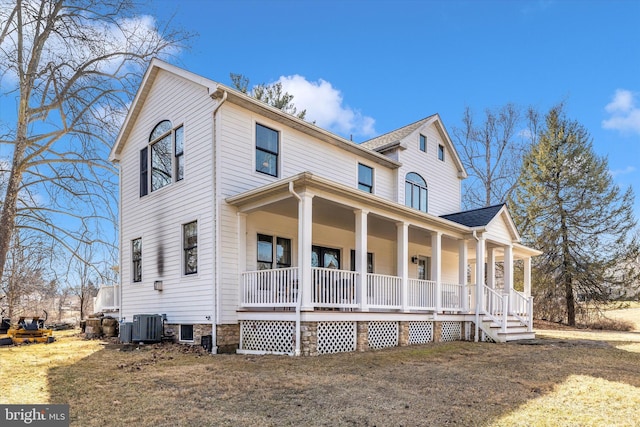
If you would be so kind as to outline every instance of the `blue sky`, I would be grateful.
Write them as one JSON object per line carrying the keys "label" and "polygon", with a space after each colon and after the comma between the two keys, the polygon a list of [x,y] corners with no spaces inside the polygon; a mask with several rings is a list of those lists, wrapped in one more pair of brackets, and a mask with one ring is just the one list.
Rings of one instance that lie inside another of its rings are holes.
{"label": "blue sky", "polygon": [[[582,123],[591,133],[596,153],[607,156],[617,184],[640,190],[640,1],[336,1],[228,1],[184,0],[178,4],[167,0],[156,0],[148,11],[162,21],[171,16],[174,24],[199,34],[188,49],[170,62],[222,83],[230,85],[229,72],[242,73],[254,83],[284,82],[299,109],[307,108],[307,119],[357,142],[387,132],[437,112],[449,130],[460,125],[463,109],[469,105],[480,119],[484,110],[512,102],[522,106],[532,105],[543,112],[563,100],[569,117]],[[636,194],[636,210],[640,215],[640,194]]]}

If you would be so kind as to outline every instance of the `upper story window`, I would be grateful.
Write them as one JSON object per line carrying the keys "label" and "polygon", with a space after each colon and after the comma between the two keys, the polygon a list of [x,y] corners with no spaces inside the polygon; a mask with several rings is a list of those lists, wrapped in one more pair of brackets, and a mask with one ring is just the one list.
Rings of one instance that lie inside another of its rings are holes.
{"label": "upper story window", "polygon": [[438,159],[442,161],[446,160],[445,159],[445,153],[444,146],[440,144],[438,146]]}
{"label": "upper story window", "polygon": [[183,225],[183,240],[184,262],[184,274],[187,275],[197,273],[198,262],[197,251],[197,236],[198,232],[197,227],[197,220]]}
{"label": "upper story window", "polygon": [[428,206],[428,193],[426,181],[419,175],[417,173],[411,172],[406,175],[405,186],[405,205],[424,212],[427,212]]}
{"label": "upper story window", "polygon": [[142,282],[142,240],[143,239],[140,238],[132,240],[132,274],[133,282]]}
{"label": "upper story window", "polygon": [[140,152],[140,196],[147,195],[150,187],[151,191],[157,190],[175,181],[183,180],[184,174],[184,138],[183,125],[173,129],[170,121],[164,120],[157,124],[149,136],[149,146],[144,148]]}
{"label": "upper story window", "polygon": [[256,171],[277,177],[278,175],[279,139],[279,132],[262,125],[256,123]]}
{"label": "upper story window", "polygon": [[427,137],[421,134],[420,133],[419,145],[419,149],[424,152],[428,151],[427,150]]}
{"label": "upper story window", "polygon": [[359,163],[358,166],[358,188],[369,193],[373,193],[373,168]]}

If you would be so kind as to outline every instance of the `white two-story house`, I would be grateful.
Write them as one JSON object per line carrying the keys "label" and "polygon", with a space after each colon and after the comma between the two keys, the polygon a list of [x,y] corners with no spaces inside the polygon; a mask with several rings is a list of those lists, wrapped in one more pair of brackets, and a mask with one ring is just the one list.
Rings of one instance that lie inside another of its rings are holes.
{"label": "white two-story house", "polygon": [[467,174],[439,116],[435,114],[359,145],[269,106],[231,88],[156,59],[148,69],[110,156],[119,166],[120,179],[121,319],[129,321],[137,314],[166,314],[165,329],[173,331],[177,341],[200,344],[203,336],[211,337],[214,351],[228,351],[314,355],[458,339],[502,341],[532,337],[531,257],[540,253],[519,243],[519,235],[504,204],[461,213],[461,183]]}

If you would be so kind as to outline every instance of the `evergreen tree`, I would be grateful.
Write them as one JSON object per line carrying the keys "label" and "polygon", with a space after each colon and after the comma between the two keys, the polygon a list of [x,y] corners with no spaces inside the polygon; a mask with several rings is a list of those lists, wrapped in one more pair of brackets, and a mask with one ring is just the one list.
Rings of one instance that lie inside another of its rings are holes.
{"label": "evergreen tree", "polygon": [[524,157],[522,170],[511,207],[525,242],[545,253],[535,259],[534,280],[534,294],[536,298],[536,307],[544,312],[549,320],[566,320],[572,327],[576,322],[576,299],[598,303],[610,301],[616,297],[616,293],[638,285],[638,272],[634,265],[639,253],[639,241],[634,231],[636,224],[632,209],[634,197],[631,188],[624,192],[613,183],[606,158],[595,155],[588,131],[577,122],[567,120],[561,106],[552,109],[546,116],[546,125],[541,131],[537,142]]}
{"label": "evergreen tree", "polygon": [[243,93],[274,107],[279,109],[284,112],[295,116],[304,121],[306,114],[306,109],[298,112],[293,102],[294,96],[286,92],[283,93],[282,83],[278,82],[270,84],[263,83],[256,85],[250,92],[248,88],[249,84],[249,79],[245,76],[241,74],[230,73],[230,77],[235,88]]}

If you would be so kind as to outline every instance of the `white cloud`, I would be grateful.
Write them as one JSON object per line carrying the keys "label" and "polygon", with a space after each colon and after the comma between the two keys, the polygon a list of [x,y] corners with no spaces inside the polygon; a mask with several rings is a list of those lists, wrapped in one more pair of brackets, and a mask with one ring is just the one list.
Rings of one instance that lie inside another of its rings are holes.
{"label": "white cloud", "polygon": [[307,110],[305,120],[348,138],[352,135],[371,137],[376,134],[374,127],[375,120],[344,104],[342,93],[328,82],[322,79],[315,82],[309,81],[304,77],[296,74],[292,76],[281,76],[278,81],[282,84],[283,91],[287,92],[294,96],[293,103],[298,111]]}
{"label": "white cloud", "polygon": [[[93,63],[93,68],[101,72],[117,74],[123,76],[132,71],[141,72],[147,65],[128,59],[128,55],[117,54],[123,52],[145,53],[166,42],[156,28],[155,17],[144,15],[114,19],[101,19],[98,14],[103,10],[96,8],[97,12],[75,13],[74,18],[62,18],[72,13],[68,10],[76,7],[72,5],[63,6],[63,10],[55,17],[49,16],[50,10],[40,11],[40,1],[28,0],[22,3],[23,15],[36,16],[41,13],[48,19],[55,19],[55,25],[66,29],[76,36],[64,37],[58,32],[51,33],[44,43],[37,72],[48,76],[46,68],[50,62],[61,66],[55,71],[68,78],[79,68],[98,57],[108,58]],[[0,42],[0,60],[8,65],[2,68],[2,85],[8,87],[16,87],[19,82],[14,65],[19,46],[16,32],[12,31]],[[34,19],[23,24],[21,28],[23,34],[22,51],[30,56],[39,20]],[[15,0],[0,0],[0,22],[9,18],[11,12],[15,7]],[[179,53],[179,47],[168,45],[162,53],[167,56]]]}
{"label": "white cloud", "polygon": [[640,108],[636,104],[636,94],[628,90],[618,89],[615,93],[611,102],[605,106],[605,111],[610,114],[610,118],[606,119],[602,123],[603,128],[615,130],[628,133],[636,133],[640,134]]}
{"label": "white cloud", "polygon": [[626,168],[622,169],[610,170],[610,173],[612,177],[616,177],[616,176],[628,174],[632,173],[636,171],[636,168],[632,166],[627,166]]}
{"label": "white cloud", "polygon": [[518,136],[519,136],[525,140],[529,141],[533,140],[534,135],[533,134],[530,129],[523,129],[518,132]]}

